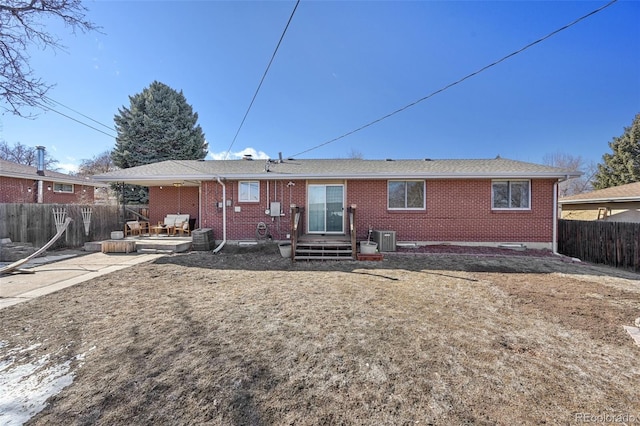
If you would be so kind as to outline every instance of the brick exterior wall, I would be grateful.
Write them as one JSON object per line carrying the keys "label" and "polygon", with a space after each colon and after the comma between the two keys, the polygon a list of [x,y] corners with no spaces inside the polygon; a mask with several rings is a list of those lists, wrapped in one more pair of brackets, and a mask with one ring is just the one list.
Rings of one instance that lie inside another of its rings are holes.
{"label": "brick exterior wall", "polygon": [[[451,180],[427,180],[426,185],[426,210],[417,212],[388,211],[386,207],[387,181],[352,181],[348,183],[347,194],[347,204],[357,204],[356,227],[359,239],[366,238],[368,228],[396,231],[396,237],[398,241],[447,242],[551,242],[553,237],[553,180],[531,180],[531,209],[523,211],[491,210],[491,179]],[[384,194],[374,198],[370,194]]]}
{"label": "brick exterior wall", "polygon": [[[38,203],[38,181],[33,179],[25,179],[0,176],[0,203]],[[95,188],[92,186],[88,186],[73,184],[74,193],[53,192],[53,181],[43,181],[43,203],[48,204],[92,204],[94,201]],[[50,186],[51,190],[47,190]]]}
{"label": "brick exterior wall", "polygon": [[185,187],[163,186],[161,187],[149,187],[149,220],[151,224],[156,224],[163,221],[166,215],[171,214],[189,214],[191,219],[196,219],[196,223],[194,229],[200,227],[199,220],[199,187]]}
{"label": "brick exterior wall", "polygon": [[[488,242],[551,243],[553,236],[553,179],[531,180],[531,209],[522,211],[491,210],[491,179],[449,179],[449,180],[426,180],[426,211],[387,211],[387,180],[350,180],[345,183],[345,207],[356,204],[357,239],[366,239],[369,227],[380,230],[395,230],[397,241],[434,242],[468,242],[475,243]],[[281,181],[269,181],[269,200],[281,202],[283,216],[272,218],[264,213],[269,204],[267,200],[267,182],[260,181],[260,203],[244,203],[238,201],[238,182],[226,181],[226,198],[231,202],[227,209],[227,240],[255,239],[258,222],[266,223],[274,239],[285,239],[291,228],[290,203],[306,207],[306,180],[293,181],[294,186],[287,186],[289,180]],[[216,204],[223,202],[221,185],[216,182],[204,182],[202,188],[202,210],[201,227],[214,229],[214,238],[222,239],[222,208]],[[175,213],[174,199],[164,192],[162,199],[166,207],[162,214]],[[155,203],[154,196],[157,192],[150,192],[150,209],[153,215]]]}
{"label": "brick exterior wall", "polygon": [[[290,181],[295,185],[287,186],[290,180],[278,181],[260,182],[260,202],[239,202],[238,197],[238,181],[226,181],[226,198],[230,205],[227,206],[227,239],[232,240],[256,239],[258,223],[263,222],[268,226],[268,232],[273,238],[278,240],[285,239],[291,228],[290,204],[304,205],[306,198],[306,192],[305,181]],[[207,182],[203,184],[202,199],[203,207],[202,228],[214,228],[214,236],[217,240],[222,238],[222,229],[223,209],[217,205],[224,202],[221,185],[216,182]],[[281,216],[273,217],[265,214],[265,210],[270,208],[271,201],[281,202]]]}

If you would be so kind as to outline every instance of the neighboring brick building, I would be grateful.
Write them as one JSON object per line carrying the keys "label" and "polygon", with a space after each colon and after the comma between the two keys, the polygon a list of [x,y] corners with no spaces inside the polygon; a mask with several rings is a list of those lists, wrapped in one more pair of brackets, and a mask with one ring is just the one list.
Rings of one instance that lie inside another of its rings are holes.
{"label": "neighboring brick building", "polygon": [[0,159],[0,203],[34,203],[57,204],[93,204],[95,187],[105,187],[106,185],[89,179],[73,176],[48,170],[38,171],[38,168],[24,165]]}
{"label": "neighboring brick building", "polygon": [[523,243],[530,247],[552,248],[557,218],[557,183],[561,180],[577,176],[576,172],[547,166],[498,158],[489,160],[365,160],[351,159],[266,161],[262,160],[168,161],[93,176],[98,181],[121,182],[149,186],[150,221],[160,221],[168,213],[188,214],[197,219],[196,227],[212,228],[217,238],[221,238],[224,228],[228,240],[249,240],[263,237],[260,227],[266,225],[270,236],[277,240],[284,240],[291,231],[290,204],[304,208],[303,233],[327,235],[348,233],[348,207],[355,206],[355,226],[358,239],[367,239],[368,229],[395,230],[398,241],[422,244],[445,243],[491,245],[503,243]]}

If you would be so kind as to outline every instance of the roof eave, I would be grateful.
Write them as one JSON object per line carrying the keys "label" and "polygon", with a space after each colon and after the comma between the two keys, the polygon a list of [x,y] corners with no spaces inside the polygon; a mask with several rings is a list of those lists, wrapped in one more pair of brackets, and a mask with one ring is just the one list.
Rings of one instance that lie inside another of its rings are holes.
{"label": "roof eave", "polygon": [[231,180],[238,179],[257,179],[261,180],[282,178],[283,179],[351,179],[355,180],[372,179],[566,179],[568,175],[564,174],[534,173],[429,173],[365,173],[339,174],[327,174],[323,173],[313,174],[292,174],[273,172],[258,174],[223,174],[219,177]]}
{"label": "roof eave", "polygon": [[640,202],[640,196],[633,196],[629,197],[617,197],[613,198],[609,197],[599,198],[582,199],[572,200],[558,200],[558,204],[584,204],[607,203],[634,202]]}
{"label": "roof eave", "polygon": [[127,182],[135,180],[158,181],[172,181],[174,182],[182,180],[191,180],[198,181],[216,179],[215,175],[205,174],[207,175],[178,175],[168,174],[166,175],[157,175],[153,176],[143,175],[134,176],[118,175],[97,175],[93,177],[94,180],[102,182]]}
{"label": "roof eave", "polygon": [[86,181],[84,180],[78,179],[55,176],[46,175],[42,176],[38,175],[28,175],[17,173],[7,172],[3,172],[2,176],[19,179],[31,180],[36,181],[44,181],[49,182],[70,184],[77,185],[81,185],[99,187],[107,187],[108,185],[100,183],[95,180]]}
{"label": "roof eave", "polygon": [[257,180],[284,179],[337,179],[354,180],[377,179],[565,179],[568,175],[564,174],[542,173],[440,173],[360,173],[336,174],[318,173],[314,174],[306,173],[267,172],[255,174],[240,173],[188,175],[174,175],[170,174],[153,176],[130,176],[122,175],[94,176],[94,181],[107,182],[125,182],[134,184],[138,182],[150,182],[160,184],[165,184],[178,181],[207,181],[219,179],[234,180],[250,179]]}

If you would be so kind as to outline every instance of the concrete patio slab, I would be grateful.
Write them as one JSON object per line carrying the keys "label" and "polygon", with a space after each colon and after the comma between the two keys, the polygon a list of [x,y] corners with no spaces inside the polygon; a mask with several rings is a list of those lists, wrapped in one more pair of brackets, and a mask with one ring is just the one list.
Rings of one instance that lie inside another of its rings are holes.
{"label": "concrete patio slab", "polygon": [[94,278],[103,275],[141,263],[152,262],[165,254],[116,254],[92,253],[84,255],[78,255],[49,263],[31,264],[23,268],[31,273],[18,273],[0,276],[0,309],[22,302],[30,300]]}

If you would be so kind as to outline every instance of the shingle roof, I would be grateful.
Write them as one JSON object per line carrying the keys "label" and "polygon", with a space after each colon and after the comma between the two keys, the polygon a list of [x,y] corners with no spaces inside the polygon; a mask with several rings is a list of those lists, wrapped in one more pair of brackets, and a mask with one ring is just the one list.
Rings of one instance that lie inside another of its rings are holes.
{"label": "shingle roof", "polygon": [[224,179],[337,179],[442,178],[562,178],[579,176],[578,172],[547,166],[500,158],[495,159],[457,160],[373,160],[351,159],[287,159],[283,161],[251,160],[172,160],[125,169],[94,176],[95,180],[113,182],[122,181],[150,186],[173,181],[187,182],[192,181],[194,185],[199,181],[219,178]]}
{"label": "shingle roof", "polygon": [[37,168],[5,160],[0,159],[0,176],[4,176],[9,177],[25,179],[44,180],[62,183],[83,185],[100,187],[105,186],[105,184],[92,180],[94,179],[73,176],[66,174],[49,170],[44,170],[44,176],[37,175]]}
{"label": "shingle roof", "polygon": [[562,204],[592,203],[605,202],[636,201],[640,201],[640,182],[632,183],[589,192],[568,197],[561,198],[558,203]]}

